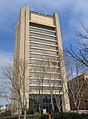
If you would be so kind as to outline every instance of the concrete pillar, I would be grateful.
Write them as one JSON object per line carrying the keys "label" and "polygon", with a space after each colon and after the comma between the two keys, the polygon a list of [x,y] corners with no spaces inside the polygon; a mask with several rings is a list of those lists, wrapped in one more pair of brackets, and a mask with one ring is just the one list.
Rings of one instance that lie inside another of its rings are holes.
{"label": "concrete pillar", "polygon": [[27,66],[26,68],[25,77],[25,94],[26,98],[27,108],[29,108],[29,6],[26,6],[25,9],[25,62]]}
{"label": "concrete pillar", "polygon": [[56,32],[57,37],[58,49],[58,53],[60,60],[61,73],[62,77],[61,75],[62,79],[63,85],[63,97],[62,95],[63,99],[62,103],[63,107],[62,105],[63,108],[63,111],[68,112],[66,111],[70,111],[70,106],[68,94],[67,82],[66,75],[65,66],[63,53],[62,42],[61,36],[60,25],[58,15],[56,12],[54,16],[55,18]]}

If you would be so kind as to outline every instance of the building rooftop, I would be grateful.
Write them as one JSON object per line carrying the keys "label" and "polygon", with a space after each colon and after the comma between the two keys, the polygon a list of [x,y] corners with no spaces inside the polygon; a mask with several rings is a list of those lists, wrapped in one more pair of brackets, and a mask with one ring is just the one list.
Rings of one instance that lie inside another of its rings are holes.
{"label": "building rooftop", "polygon": [[53,19],[53,16],[45,14],[39,12],[31,11],[33,13],[37,14],[48,17],[52,17]]}

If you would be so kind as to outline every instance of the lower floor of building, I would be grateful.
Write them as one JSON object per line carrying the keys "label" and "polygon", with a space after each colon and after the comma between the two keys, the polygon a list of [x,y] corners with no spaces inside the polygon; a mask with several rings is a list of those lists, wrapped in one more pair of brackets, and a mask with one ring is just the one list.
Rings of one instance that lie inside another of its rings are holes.
{"label": "lower floor of building", "polygon": [[51,95],[47,94],[49,95],[45,94],[47,95],[43,94],[45,95],[39,94],[41,95],[37,94],[39,95],[30,95],[29,98],[29,113],[34,113],[38,112],[43,113],[44,111],[44,113],[48,112],[52,112],[53,111],[58,112],[63,110],[62,107],[63,107],[62,104],[62,95],[53,95],[49,94]]}

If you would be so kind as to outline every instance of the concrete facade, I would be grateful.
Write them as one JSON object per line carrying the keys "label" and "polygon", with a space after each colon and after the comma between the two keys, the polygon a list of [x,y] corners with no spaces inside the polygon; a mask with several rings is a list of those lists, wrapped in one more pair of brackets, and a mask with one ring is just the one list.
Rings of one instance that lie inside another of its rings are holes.
{"label": "concrete facade", "polygon": [[[49,95],[50,97],[51,93],[56,96],[61,95],[62,97],[62,105],[63,111],[70,111],[70,107],[69,103],[68,92],[66,77],[66,73],[65,68],[63,53],[62,42],[60,29],[60,25],[58,15],[59,14],[55,13],[54,16],[51,16],[35,12],[30,11],[29,6],[25,6],[27,7],[22,8],[20,14],[18,24],[17,22],[16,32],[15,47],[14,60],[18,60],[22,59],[23,61],[28,63],[28,66],[25,72],[25,77],[23,81],[23,86],[21,90],[20,88],[22,99],[25,105],[27,102],[27,108],[30,108],[29,103],[29,98],[33,95],[37,96],[40,92],[41,95]],[[43,80],[42,84],[35,83],[33,83],[38,81],[39,80],[35,77],[38,77],[42,82]],[[14,103],[11,105],[16,105],[15,101],[11,101]],[[42,79],[39,77],[42,73]],[[26,98],[24,101],[24,97]],[[42,71],[39,70],[42,69]],[[36,76],[34,75],[37,74]],[[18,80],[19,82],[19,77]],[[39,88],[40,85],[40,90]],[[25,101],[26,99],[26,103]]]}

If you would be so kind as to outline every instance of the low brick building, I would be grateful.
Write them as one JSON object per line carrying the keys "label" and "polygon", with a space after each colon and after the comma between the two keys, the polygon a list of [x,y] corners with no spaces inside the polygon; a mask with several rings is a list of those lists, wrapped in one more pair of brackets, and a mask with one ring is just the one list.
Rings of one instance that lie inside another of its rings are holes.
{"label": "low brick building", "polygon": [[70,102],[71,110],[77,110],[77,108],[78,106],[79,110],[88,110],[88,73],[84,73],[80,75],[71,80],[68,81],[68,86],[69,96]]}

